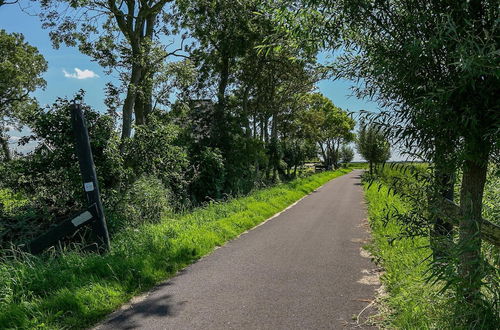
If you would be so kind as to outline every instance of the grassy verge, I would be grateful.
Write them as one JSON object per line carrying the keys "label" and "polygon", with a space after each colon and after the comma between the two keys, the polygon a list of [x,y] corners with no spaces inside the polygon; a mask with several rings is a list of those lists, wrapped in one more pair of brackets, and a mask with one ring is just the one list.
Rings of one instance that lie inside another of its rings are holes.
{"label": "grassy verge", "polygon": [[348,173],[351,169],[343,169],[332,172],[325,172],[255,192],[248,196],[221,203],[215,203],[187,214],[164,219],[160,223],[143,225],[138,229],[125,230],[114,237],[111,252],[103,256],[70,252],[57,256],[35,257],[22,254],[0,262],[0,328],[41,328],[45,329],[64,328],[84,328],[94,324],[135,295],[149,289],[159,282],[172,276],[179,270],[210,252],[215,248],[265,220],[333,178]]}
{"label": "grassy verge", "polygon": [[[383,320],[381,326],[390,329],[496,329],[498,312],[479,309],[471,311],[470,306],[464,305],[453,290],[441,291],[445,282],[438,282],[434,284],[429,281],[429,267],[431,251],[429,247],[429,237],[422,237],[391,240],[400,236],[402,228],[395,217],[388,216],[387,210],[397,209],[399,214],[410,210],[411,206],[397,194],[389,193],[386,185],[382,183],[385,177],[399,175],[404,179],[404,174],[392,172],[388,170],[379,177],[379,181],[371,185],[365,184],[365,197],[369,204],[368,211],[373,241],[367,248],[375,257],[384,270],[381,280],[384,284],[386,293],[381,297],[379,306],[380,314],[376,319]],[[486,189],[485,198],[485,215],[491,215],[491,208],[498,208],[498,180],[489,179]],[[493,254],[498,257],[498,250],[491,247],[485,246],[483,252],[487,260],[495,264]],[[478,316],[474,322],[467,324],[466,314]],[[484,296],[494,298],[496,296],[488,293]]]}
{"label": "grassy verge", "polygon": [[380,190],[378,184],[374,184],[369,188],[365,190],[365,195],[369,204],[368,211],[373,241],[367,248],[375,257],[380,265],[385,269],[381,279],[388,294],[381,297],[380,316],[376,319],[383,319],[383,328],[404,329],[434,329],[439,328],[435,320],[446,319],[446,297],[437,294],[439,288],[425,282],[428,264],[423,260],[430,255],[429,242],[427,238],[420,237],[412,240],[408,239],[396,240],[391,244],[389,238],[397,237],[400,232],[399,225],[392,221],[384,225],[386,204],[404,211],[408,206],[399,197],[388,193],[387,187],[383,186]]}

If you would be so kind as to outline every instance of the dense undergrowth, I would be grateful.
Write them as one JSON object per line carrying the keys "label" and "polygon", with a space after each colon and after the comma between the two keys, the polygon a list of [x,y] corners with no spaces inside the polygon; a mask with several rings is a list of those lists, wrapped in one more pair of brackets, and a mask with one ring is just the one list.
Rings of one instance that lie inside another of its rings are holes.
{"label": "dense undergrowth", "polygon": [[[380,326],[392,329],[496,329],[500,315],[498,308],[498,293],[485,291],[486,307],[480,310],[473,310],[461,301],[451,287],[445,290],[446,281],[442,280],[434,281],[436,277],[432,277],[432,253],[428,234],[421,235],[403,238],[406,230],[395,214],[403,214],[415,208],[411,201],[389,189],[391,181],[397,180],[403,190],[407,179],[407,190],[414,175],[389,167],[379,171],[378,179],[370,184],[365,182],[365,193],[369,206],[368,211],[373,240],[367,247],[385,271],[381,277],[386,293],[380,296],[379,312]],[[499,182],[496,170],[492,169],[489,174],[485,195],[484,217],[498,223],[499,218],[495,217],[498,207]],[[492,265],[498,264],[498,249],[485,241],[483,248],[483,256]],[[426,165],[417,165],[413,173],[424,170]],[[470,322],[469,315],[475,315],[475,322]]]}
{"label": "dense undergrowth", "polygon": [[74,251],[52,252],[40,257],[22,254],[13,250],[9,257],[4,257],[0,264],[0,328],[45,328],[84,328],[95,323],[135,295],[150,288],[229,240],[258,224],[333,178],[348,173],[350,168],[316,174],[255,192],[245,197],[237,198],[224,202],[214,202],[188,213],[163,218],[159,223],[145,223],[138,227],[122,230],[113,238],[111,252],[102,256]]}

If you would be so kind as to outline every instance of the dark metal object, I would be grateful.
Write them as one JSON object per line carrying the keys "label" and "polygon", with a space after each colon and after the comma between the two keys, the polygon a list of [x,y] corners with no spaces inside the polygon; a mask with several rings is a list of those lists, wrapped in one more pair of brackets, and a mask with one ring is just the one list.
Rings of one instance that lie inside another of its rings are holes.
{"label": "dark metal object", "polygon": [[80,104],[73,103],[71,106],[71,120],[75,137],[76,154],[78,158],[83,181],[84,190],[89,204],[95,204],[97,209],[96,220],[92,224],[94,232],[97,237],[100,253],[109,250],[110,245],[108,232],[99,191],[96,172],[93,160],[87,128],[81,108]]}

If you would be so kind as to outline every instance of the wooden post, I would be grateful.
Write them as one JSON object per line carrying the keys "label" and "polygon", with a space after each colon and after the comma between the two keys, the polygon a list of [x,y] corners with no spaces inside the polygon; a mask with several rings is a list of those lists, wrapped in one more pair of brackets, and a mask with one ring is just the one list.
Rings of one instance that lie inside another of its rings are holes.
{"label": "wooden post", "polygon": [[71,106],[71,119],[75,140],[75,148],[78,159],[83,182],[83,186],[87,199],[89,205],[95,204],[97,213],[96,218],[92,225],[98,241],[99,251],[104,252],[108,251],[110,247],[109,237],[101,200],[99,190],[97,178],[91,150],[88,132],[87,128],[80,104],[73,103]]}

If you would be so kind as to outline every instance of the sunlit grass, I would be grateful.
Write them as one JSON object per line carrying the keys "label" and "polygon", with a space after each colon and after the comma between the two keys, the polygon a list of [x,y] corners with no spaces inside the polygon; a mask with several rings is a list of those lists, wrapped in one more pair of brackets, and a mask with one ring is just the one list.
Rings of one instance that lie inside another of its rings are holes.
{"label": "sunlit grass", "polygon": [[143,225],[138,228],[122,231],[113,238],[111,252],[103,256],[68,251],[60,255],[47,255],[40,257],[19,254],[0,263],[0,328],[50,329],[59,328],[85,328],[97,322],[135,295],[149,289],[156,284],[172,276],[179,270],[231,239],[265,220],[333,178],[348,173],[351,169],[343,169],[332,172],[324,172],[252,193],[248,196],[208,205],[192,212],[163,219],[160,223]]}
{"label": "sunlit grass", "polygon": [[384,270],[382,278],[387,294],[382,299],[381,317],[385,327],[396,329],[429,329],[436,328],[432,321],[442,317],[437,315],[443,312],[444,297],[436,295],[439,288],[426,284],[425,280],[428,263],[424,260],[430,255],[429,242],[427,238],[421,237],[414,239],[395,240],[391,245],[389,238],[397,237],[400,232],[399,225],[390,220],[385,227],[383,221],[385,217],[387,204],[402,211],[408,207],[399,197],[388,193],[387,187],[383,186],[379,189],[379,185],[374,184],[369,188],[365,190],[365,195],[369,205],[368,212],[373,241],[368,247],[370,251],[377,259]]}
{"label": "sunlit grass", "polygon": [[[400,197],[388,191],[388,187],[382,183],[385,177],[405,175],[400,172],[392,173],[393,169],[385,169],[381,177],[382,181],[377,181],[371,185],[365,183],[365,196],[368,203],[369,220],[373,239],[372,243],[367,247],[384,270],[382,280],[386,292],[380,299],[378,320],[382,320],[380,325],[385,328],[394,329],[496,329],[495,322],[495,316],[491,314],[483,314],[480,323],[465,325],[461,320],[461,316],[476,313],[459,300],[452,291],[440,292],[444,285],[443,281],[432,285],[428,280],[430,275],[429,270],[430,256],[429,237],[406,238],[392,241],[393,239],[401,236],[401,228],[394,218],[386,218],[388,209],[397,209],[401,214],[408,210],[412,207]],[[498,206],[497,200],[493,197],[498,195],[498,181],[490,176],[486,188],[485,199],[486,209],[490,210],[492,205]],[[495,251],[498,255],[498,249],[491,247]]]}

